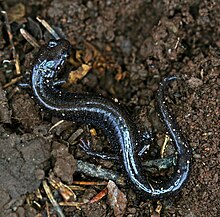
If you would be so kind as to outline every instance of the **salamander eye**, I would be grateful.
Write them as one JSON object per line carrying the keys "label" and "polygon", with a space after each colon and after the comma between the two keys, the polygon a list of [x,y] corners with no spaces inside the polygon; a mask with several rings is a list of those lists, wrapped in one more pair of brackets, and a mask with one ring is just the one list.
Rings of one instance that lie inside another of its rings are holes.
{"label": "salamander eye", "polygon": [[52,40],[50,42],[49,40],[48,47],[50,47],[51,48],[57,46],[58,43],[56,41]]}

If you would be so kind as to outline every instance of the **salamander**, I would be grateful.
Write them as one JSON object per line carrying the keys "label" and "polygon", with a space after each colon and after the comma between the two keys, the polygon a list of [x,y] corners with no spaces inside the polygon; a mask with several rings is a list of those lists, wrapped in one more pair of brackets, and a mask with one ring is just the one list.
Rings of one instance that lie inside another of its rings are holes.
{"label": "salamander", "polygon": [[162,121],[175,147],[177,154],[177,162],[175,166],[173,174],[168,181],[158,182],[152,182],[143,174],[143,170],[141,166],[140,158],[137,152],[137,146],[140,142],[139,136],[139,132],[130,115],[121,107],[119,103],[111,99],[106,98],[102,96],[89,93],[71,93],[60,86],[66,81],[61,78],[64,72],[64,67],[70,52],[71,46],[67,40],[61,39],[50,41],[40,49],[33,62],[31,81],[31,87],[33,91],[33,95],[40,106],[47,111],[51,112],[52,115],[60,118],[73,121],[82,124],[90,124],[102,130],[109,140],[110,144],[115,147],[122,162],[126,174],[131,183],[140,193],[144,197],[150,199],[160,199],[177,194],[187,182],[189,176],[191,164],[191,150],[189,145],[184,138],[178,126],[169,111],[165,102],[164,93],[168,83],[178,78],[174,76],[165,79],[160,85],[157,95],[157,101],[159,113]]}

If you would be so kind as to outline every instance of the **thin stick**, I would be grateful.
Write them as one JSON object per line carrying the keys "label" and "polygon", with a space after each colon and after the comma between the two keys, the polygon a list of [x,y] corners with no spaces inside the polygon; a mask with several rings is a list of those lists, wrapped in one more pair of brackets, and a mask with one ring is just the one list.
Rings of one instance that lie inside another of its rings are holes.
{"label": "thin stick", "polygon": [[56,40],[60,39],[59,35],[57,33],[49,24],[50,23],[48,23],[43,19],[38,16],[36,18],[48,31]]}
{"label": "thin stick", "polygon": [[20,32],[22,35],[33,47],[37,48],[41,47],[40,46],[35,38],[29,33],[24,29],[22,28],[21,27]]}
{"label": "thin stick", "polygon": [[15,62],[16,74],[16,75],[20,75],[21,73],[20,67],[19,56],[16,52],[15,47],[13,41],[13,36],[11,32],[11,28],[9,23],[8,16],[6,11],[1,11],[2,15],[4,16],[7,32],[7,33],[9,37],[10,45],[11,45],[13,58]]}
{"label": "thin stick", "polygon": [[47,184],[47,183],[44,179],[43,183],[43,187],[50,201],[57,213],[59,217],[65,217],[65,216],[62,211],[59,205],[55,199],[54,198],[48,185]]}

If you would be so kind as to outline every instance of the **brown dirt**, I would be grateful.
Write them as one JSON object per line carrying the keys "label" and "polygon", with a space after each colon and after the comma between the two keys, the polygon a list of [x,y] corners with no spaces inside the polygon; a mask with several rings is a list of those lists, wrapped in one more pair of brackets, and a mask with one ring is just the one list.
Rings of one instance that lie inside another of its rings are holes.
{"label": "brown dirt", "polygon": [[[187,185],[177,197],[163,201],[160,214],[156,213],[155,208],[159,205],[150,201],[140,201],[128,186],[120,186],[121,190],[127,195],[128,204],[125,216],[185,216],[189,217],[210,216],[220,216],[220,187],[219,183],[220,159],[219,141],[220,107],[220,72],[220,4],[215,1],[182,1],[178,0],[166,1],[145,1],[141,0],[133,1],[79,1],[66,0],[18,1],[11,0],[0,2],[0,8],[9,12],[9,16],[16,49],[19,55],[22,73],[28,70],[32,59],[35,52],[22,37],[19,32],[19,27],[24,27],[42,43],[48,40],[49,35],[43,28],[39,27],[34,17],[38,15],[44,18],[69,40],[76,50],[89,51],[86,57],[93,66],[92,70],[73,88],[97,92],[109,97],[117,97],[133,114],[135,120],[141,119],[144,127],[153,126],[156,132],[162,129],[155,115],[155,108],[154,104],[155,92],[162,78],[172,74],[177,74],[185,77],[186,82],[181,84],[180,97],[171,106],[177,120],[193,149],[193,166],[191,176]],[[58,121],[42,111],[25,91],[16,92],[16,84],[5,89],[5,93],[0,86],[0,122],[0,162],[0,216],[34,216],[40,212],[45,215],[45,208],[42,204],[41,208],[28,204],[27,195],[38,188],[45,176],[48,177],[49,170],[55,170],[56,176],[69,185],[72,179],[71,172],[76,180],[80,178],[86,180],[86,176],[74,173],[75,161],[63,146],[67,144],[69,138],[79,127],[75,124],[65,122],[54,130],[51,137],[48,133],[51,126]],[[9,43],[2,16],[0,23],[0,42],[0,80],[2,87],[16,77],[14,67],[5,63],[3,68],[3,61],[12,59]],[[83,207],[81,211],[74,208],[64,208],[65,216],[114,216],[113,212],[105,198],[98,203]],[[99,192],[101,188],[88,187],[85,192],[78,196],[79,200],[89,199]],[[91,159],[74,146],[71,151],[76,159],[80,157],[87,162]],[[92,163],[114,169],[118,168],[111,163],[96,160]],[[16,7],[21,7],[18,2],[23,4],[25,10],[15,11]],[[96,139],[98,144],[105,141],[102,136]],[[64,163],[72,165],[65,171]],[[26,21],[29,16],[35,21]],[[74,140],[78,141],[75,134]]]}

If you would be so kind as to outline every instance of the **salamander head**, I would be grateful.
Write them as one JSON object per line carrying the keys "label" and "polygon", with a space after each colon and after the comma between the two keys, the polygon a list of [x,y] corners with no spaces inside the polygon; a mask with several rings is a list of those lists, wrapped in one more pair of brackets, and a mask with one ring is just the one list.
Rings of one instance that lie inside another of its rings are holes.
{"label": "salamander head", "polygon": [[33,64],[33,73],[40,73],[42,77],[43,76],[45,77],[52,78],[56,77],[60,71],[62,71],[70,52],[70,44],[67,40],[61,39],[57,40],[50,40],[46,45],[42,47],[37,55]]}

